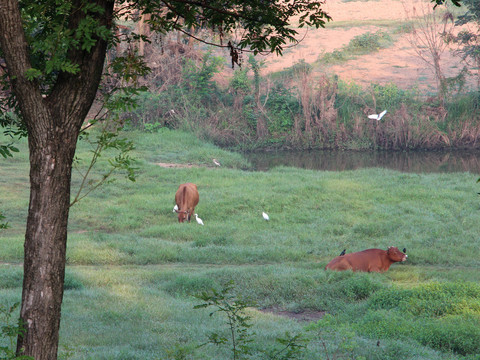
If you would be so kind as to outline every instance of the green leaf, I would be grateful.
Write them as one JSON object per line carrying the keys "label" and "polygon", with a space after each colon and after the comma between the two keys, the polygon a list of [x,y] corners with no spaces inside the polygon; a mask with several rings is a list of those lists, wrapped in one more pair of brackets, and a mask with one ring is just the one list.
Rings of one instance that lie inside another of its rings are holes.
{"label": "green leaf", "polygon": [[36,79],[41,77],[42,76],[42,72],[38,69],[34,68],[29,68],[25,73],[25,77],[30,81],[32,81]]}

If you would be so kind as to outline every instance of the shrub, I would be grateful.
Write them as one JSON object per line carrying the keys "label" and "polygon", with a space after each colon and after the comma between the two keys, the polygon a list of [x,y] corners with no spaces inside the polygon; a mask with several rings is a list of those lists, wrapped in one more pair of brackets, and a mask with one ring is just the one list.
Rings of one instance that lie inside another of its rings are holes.
{"label": "shrub", "polygon": [[300,108],[298,100],[293,93],[284,86],[284,84],[277,82],[275,87],[270,94],[266,103],[266,107],[268,110],[269,119],[268,126],[270,132],[275,134],[276,133],[288,131],[293,127],[294,117],[299,112]]}
{"label": "shrub", "polygon": [[379,49],[388,47],[392,42],[390,35],[382,31],[378,31],[375,33],[367,33],[356,36],[345,46],[344,46],[339,50],[335,50],[330,53],[323,54],[319,61],[325,64],[334,64],[343,62],[349,60],[356,55],[362,55],[378,51]]}
{"label": "shrub", "polygon": [[218,97],[219,90],[216,84],[213,80],[213,76],[218,73],[221,65],[223,65],[224,59],[221,57],[213,57],[210,52],[206,52],[203,57],[202,63],[198,66],[193,60],[188,60],[183,69],[183,80],[182,87],[189,93],[189,97],[196,100],[206,106],[215,101]]}
{"label": "shrub", "polygon": [[396,109],[398,109],[400,104],[405,104],[409,106],[410,110],[418,110],[420,107],[420,103],[417,99],[417,95],[415,91],[409,90],[411,91],[400,89],[395,83],[389,83],[385,85],[372,84],[374,100],[375,101],[377,110],[380,111],[386,109],[390,112],[392,112]]}
{"label": "shrub", "polygon": [[344,281],[341,285],[342,291],[349,301],[350,300],[357,301],[366,299],[370,297],[374,292],[378,290],[381,286],[378,282],[375,282],[369,275],[371,274],[358,274],[358,276],[352,277]]}
{"label": "shrub", "polygon": [[174,128],[178,125],[178,120],[177,116],[180,108],[171,100],[175,97],[169,93],[171,92],[163,92],[159,94],[148,92],[142,92],[137,97],[138,107],[134,110],[123,115],[124,118],[128,118],[129,122],[128,126],[138,129],[144,130],[148,132],[157,132],[161,127]]}
{"label": "shrub", "polygon": [[454,352],[462,355],[475,354],[480,351],[480,303],[480,285],[473,283],[432,283],[410,289],[392,288],[380,290],[373,294],[368,301],[370,309],[366,316],[360,320],[356,326],[357,331],[366,333],[369,337],[403,339],[412,338],[426,346],[446,352]]}
{"label": "shrub", "polygon": [[414,337],[422,344],[445,352],[454,352],[462,355],[475,354],[480,354],[480,317],[462,316],[459,317],[455,316],[443,319],[430,321],[424,324],[419,324],[414,333]]}
{"label": "shrub", "polygon": [[404,315],[397,311],[393,310],[368,310],[355,327],[358,332],[366,335],[372,338],[380,339],[384,338],[395,339],[405,339],[412,335],[410,333],[412,330],[412,324]]}
{"label": "shrub", "polygon": [[0,230],[3,229],[7,229],[8,227],[8,222],[3,222],[5,218],[5,217],[0,211]]}
{"label": "shrub", "polygon": [[370,298],[370,305],[377,309],[397,309],[403,313],[407,313],[415,316],[434,317],[439,317],[447,315],[474,313],[480,314],[480,286],[473,283],[464,283],[460,284],[448,283],[441,284],[437,283],[432,283],[420,287],[409,289],[392,288],[379,291]]}
{"label": "shrub", "polygon": [[330,53],[326,53],[321,57],[320,62],[324,63],[325,64],[335,64],[343,62],[348,61],[351,57],[347,55],[345,51],[339,50],[334,50],[334,51]]}
{"label": "shrub", "polygon": [[237,92],[241,92],[246,94],[250,92],[250,82],[247,75],[248,70],[249,69],[245,67],[244,69],[238,69],[234,72],[234,76],[233,77],[230,81],[230,87],[236,91]]}
{"label": "shrub", "polygon": [[300,59],[298,62],[291,66],[275,73],[271,74],[270,77],[272,80],[288,82],[293,79],[298,78],[302,74],[311,72],[313,68],[312,64],[306,63],[304,59]]}
{"label": "shrub", "polygon": [[377,51],[381,48],[385,48],[390,44],[392,40],[389,34],[381,31],[377,31],[376,33],[367,33],[360,35],[354,37],[349,43],[346,49],[356,54],[364,54]]}

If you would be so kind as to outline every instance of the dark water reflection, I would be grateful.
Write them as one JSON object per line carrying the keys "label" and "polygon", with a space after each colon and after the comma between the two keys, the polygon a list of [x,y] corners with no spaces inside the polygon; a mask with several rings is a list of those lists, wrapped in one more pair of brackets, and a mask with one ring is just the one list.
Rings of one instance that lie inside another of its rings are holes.
{"label": "dark water reflection", "polygon": [[296,151],[262,152],[247,153],[245,155],[254,166],[256,170],[265,171],[277,166],[289,166],[310,169],[336,171],[348,170],[371,167],[387,168],[407,172],[421,173],[438,172],[468,172],[480,174],[480,151],[450,151],[406,152],[372,151],[365,152],[353,151],[306,151],[302,152]]}

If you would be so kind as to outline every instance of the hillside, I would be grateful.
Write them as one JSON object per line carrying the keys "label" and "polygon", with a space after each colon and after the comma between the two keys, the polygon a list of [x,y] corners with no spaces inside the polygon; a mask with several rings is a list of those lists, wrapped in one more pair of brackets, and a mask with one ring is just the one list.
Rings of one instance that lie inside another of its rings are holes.
{"label": "hillside", "polygon": [[[304,29],[299,32],[306,35],[299,45],[286,50],[282,56],[269,55],[266,59],[265,73],[270,73],[284,69],[302,60],[310,64],[314,64],[322,54],[338,50],[349,43],[354,37],[364,34],[380,31],[391,34],[394,41],[393,45],[375,52],[360,56],[355,59],[339,64],[334,64],[327,67],[317,65],[315,69],[319,72],[324,71],[335,73],[342,79],[346,81],[353,81],[364,86],[374,83],[384,84],[392,82],[404,89],[417,87],[423,92],[436,91],[435,78],[428,64],[417,56],[408,39],[410,34],[398,32],[409,23],[406,10],[414,6],[418,9],[424,1],[413,1],[408,4],[404,1],[390,1],[386,0],[372,1],[362,1],[328,0],[324,7],[333,19],[325,29],[310,29],[305,33]],[[451,52],[447,50],[442,55],[441,64],[446,77],[455,77],[464,65],[458,57],[453,56]],[[474,86],[474,80],[470,77],[469,84]],[[451,9],[458,13],[459,9]],[[427,1],[428,7],[432,4]]]}

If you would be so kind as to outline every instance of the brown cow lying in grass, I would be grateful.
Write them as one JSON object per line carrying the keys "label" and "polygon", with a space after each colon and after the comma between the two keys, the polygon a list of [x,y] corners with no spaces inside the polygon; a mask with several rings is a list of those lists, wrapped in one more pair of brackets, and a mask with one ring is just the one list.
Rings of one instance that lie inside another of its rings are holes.
{"label": "brown cow lying in grass", "polygon": [[351,253],[335,257],[335,258],[326,265],[325,269],[340,271],[348,270],[370,272],[384,272],[388,270],[393,263],[407,261],[408,256],[400,251],[397,247],[388,247],[388,250],[376,249],[369,249],[358,252]]}
{"label": "brown cow lying in grass", "polygon": [[199,195],[196,184],[191,183],[187,183],[180,185],[175,195],[175,201],[178,209],[174,210],[178,213],[178,221],[181,223],[187,220],[190,222],[191,216],[194,212],[195,208],[199,201]]}

